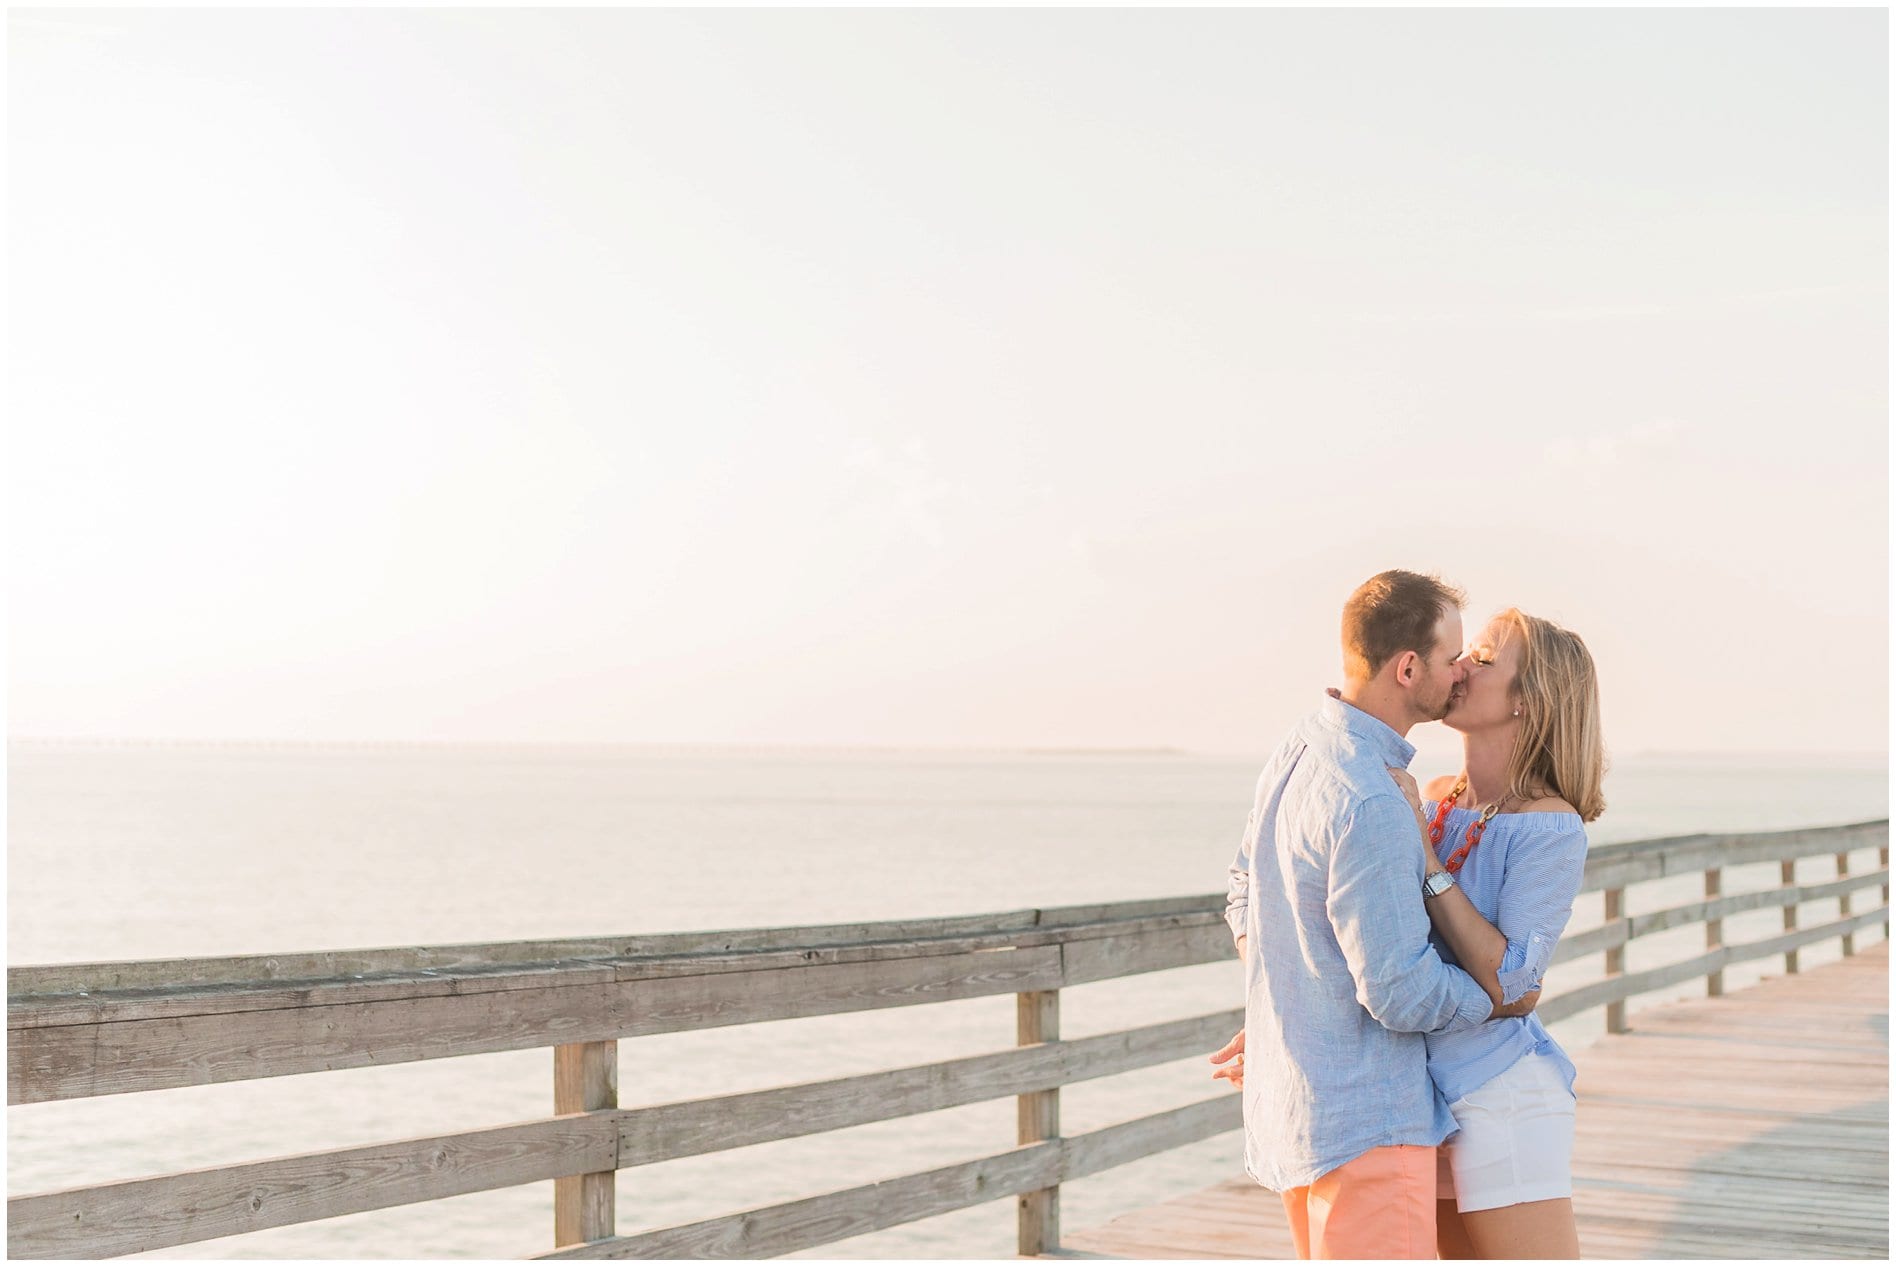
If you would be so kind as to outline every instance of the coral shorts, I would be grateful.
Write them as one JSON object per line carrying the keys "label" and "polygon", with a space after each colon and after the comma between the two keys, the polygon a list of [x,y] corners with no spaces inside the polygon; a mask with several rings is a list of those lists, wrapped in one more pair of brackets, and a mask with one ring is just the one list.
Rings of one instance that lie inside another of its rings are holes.
{"label": "coral shorts", "polygon": [[1375,1148],[1304,1186],[1280,1193],[1299,1259],[1434,1259],[1436,1255],[1435,1181],[1436,1147],[1394,1145]]}

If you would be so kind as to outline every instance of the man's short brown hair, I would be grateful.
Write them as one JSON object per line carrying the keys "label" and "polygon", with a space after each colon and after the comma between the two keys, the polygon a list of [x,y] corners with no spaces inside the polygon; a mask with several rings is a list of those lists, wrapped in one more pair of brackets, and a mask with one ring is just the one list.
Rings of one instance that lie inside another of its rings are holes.
{"label": "man's short brown hair", "polygon": [[1388,570],[1372,577],[1354,590],[1343,610],[1342,637],[1346,675],[1366,681],[1400,653],[1412,650],[1425,658],[1434,648],[1436,626],[1446,612],[1460,609],[1466,602],[1465,592],[1433,575],[1424,575],[1402,570]]}

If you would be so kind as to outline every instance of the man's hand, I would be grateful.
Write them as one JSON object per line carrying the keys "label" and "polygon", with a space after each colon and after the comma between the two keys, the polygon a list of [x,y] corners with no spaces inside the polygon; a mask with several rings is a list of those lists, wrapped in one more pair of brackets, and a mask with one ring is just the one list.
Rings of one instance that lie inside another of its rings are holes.
{"label": "man's hand", "polygon": [[1235,1062],[1228,1067],[1217,1070],[1212,1074],[1213,1079],[1228,1079],[1236,1089],[1242,1090],[1244,1079],[1245,1030],[1240,1029],[1228,1043],[1210,1056],[1211,1063],[1222,1065],[1235,1057]]}
{"label": "man's hand", "polygon": [[1542,992],[1537,989],[1528,993],[1513,1003],[1496,1007],[1492,1013],[1490,1019],[1523,1017],[1531,1013],[1537,1005]]}

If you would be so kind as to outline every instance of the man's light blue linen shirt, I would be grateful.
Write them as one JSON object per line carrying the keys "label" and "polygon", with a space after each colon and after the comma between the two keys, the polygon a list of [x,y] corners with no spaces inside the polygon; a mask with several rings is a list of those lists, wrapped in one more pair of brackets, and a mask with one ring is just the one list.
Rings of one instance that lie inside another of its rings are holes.
{"label": "man's light blue linen shirt", "polygon": [[1246,1170],[1258,1183],[1278,1191],[1304,1185],[1376,1147],[1403,1144],[1436,1147],[1457,1129],[1428,1072],[1424,1035],[1471,1028],[1487,1020],[1493,1004],[1469,975],[1444,963],[1433,948],[1421,893],[1425,866],[1419,826],[1387,767],[1407,767],[1416,750],[1389,726],[1338,699],[1328,698],[1276,751],[1260,776],[1250,820],[1230,872],[1226,919],[1234,935],[1246,937],[1246,1069],[1243,1094]]}

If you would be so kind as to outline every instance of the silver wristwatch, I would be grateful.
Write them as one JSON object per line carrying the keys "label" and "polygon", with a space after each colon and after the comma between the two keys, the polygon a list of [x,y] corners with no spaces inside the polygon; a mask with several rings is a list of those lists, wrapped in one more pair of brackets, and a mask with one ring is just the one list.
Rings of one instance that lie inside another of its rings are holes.
{"label": "silver wristwatch", "polygon": [[1425,899],[1436,897],[1455,886],[1455,880],[1450,872],[1443,870],[1432,873],[1425,878],[1422,887],[1422,892]]}

